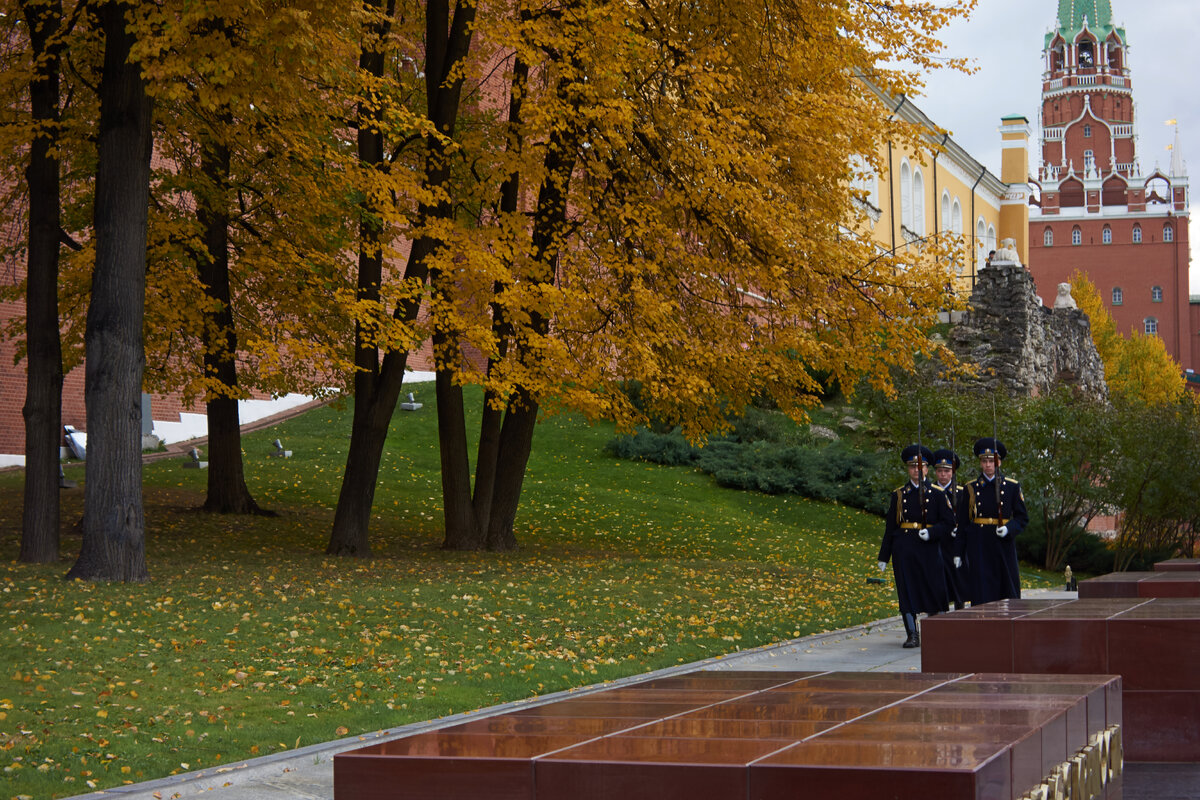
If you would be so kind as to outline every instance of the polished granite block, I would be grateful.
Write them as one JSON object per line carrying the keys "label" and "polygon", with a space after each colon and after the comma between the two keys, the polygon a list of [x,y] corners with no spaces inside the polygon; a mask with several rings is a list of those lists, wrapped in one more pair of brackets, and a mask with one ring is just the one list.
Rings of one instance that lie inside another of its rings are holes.
{"label": "polished granite block", "polygon": [[1013,626],[1013,671],[1019,673],[1066,673],[1103,674],[1108,672],[1108,617],[1104,616],[1090,619],[1077,616],[1057,608],[1025,617]]}
{"label": "polished granite block", "polygon": [[362,749],[334,755],[334,796],[336,800],[461,800],[532,800],[534,793],[533,762],[527,759],[509,760],[485,759],[412,758],[400,759],[390,756],[365,753]]}
{"label": "polished granite block", "polygon": [[1169,597],[1192,598],[1200,597],[1200,572],[1190,571],[1160,571],[1153,573],[1154,577],[1138,582],[1139,597]]}
{"label": "polished granite block", "polygon": [[1013,621],[1035,613],[1044,612],[1072,601],[1059,599],[1010,599],[921,619],[922,638],[921,651],[923,672],[965,672],[988,671],[1014,672],[1013,655]]}
{"label": "polished granite block", "polygon": [[1011,751],[1007,745],[994,742],[962,743],[821,741],[819,737],[760,761],[750,771],[750,795],[757,800],[798,800],[802,798],[837,798],[841,800],[877,800],[881,798],[971,798],[975,800],[1012,800],[1025,792],[1015,792],[1012,783]]}
{"label": "polished granite block", "polygon": [[1079,599],[1122,597],[1200,597],[1200,571],[1184,570],[1158,570],[1154,571],[1112,573],[1084,580],[1079,583]]}
{"label": "polished granite block", "polygon": [[1200,559],[1196,558],[1176,558],[1154,563],[1154,571],[1187,571],[1200,572]]}
{"label": "polished granite block", "polygon": [[637,718],[633,717],[611,718],[575,717],[523,716],[512,713],[472,720],[441,729],[441,733],[531,735],[552,735],[556,734],[598,736],[631,729],[657,720],[656,717]]}
{"label": "polished granite block", "polygon": [[[1126,721],[1125,754],[1128,761],[1145,762],[1200,762],[1200,691],[1126,691],[1124,715]],[[1200,787],[1196,787],[1196,796],[1200,796]]]}
{"label": "polished granite block", "polygon": [[1013,629],[1010,615],[993,615],[977,613],[973,610],[963,610],[927,618],[921,621],[921,648],[922,670],[931,670],[930,664],[937,664],[937,670],[945,672],[1012,671],[1013,645],[1012,639]]}
{"label": "polished granite block", "polygon": [[[694,800],[698,798],[711,798],[723,800],[748,800],[746,766],[738,764],[722,765],[707,763],[641,762],[541,760],[535,762],[536,800]],[[489,800],[491,795],[481,792],[477,800]]]}
{"label": "polished granite block", "polygon": [[1125,690],[1188,690],[1200,688],[1197,684],[1198,671],[1196,665],[1200,663],[1200,600],[1160,598],[1114,616],[1109,623],[1109,672],[1123,675]]}
{"label": "polished granite block", "polygon": [[[1008,609],[997,609],[995,615],[1013,626],[1014,664],[1019,671],[1064,674],[1109,674],[1122,676],[1123,704],[1106,697],[1104,715],[1109,724],[1123,724],[1127,758],[1131,761],[1200,761],[1200,709],[1195,692],[1200,690],[1196,664],[1200,663],[1200,598],[1165,596],[1117,598],[1087,598],[1015,618]],[[956,662],[936,657],[947,642],[931,642],[947,632],[932,626],[923,638],[923,668],[943,671]],[[1192,573],[1164,571],[1137,575],[1138,585],[1164,587],[1195,584]],[[1086,726],[1069,718],[1068,734],[1075,740],[1083,728],[1093,726],[1100,718],[1098,698],[1089,701]],[[996,669],[1003,669],[1002,659],[996,658]],[[986,605],[977,610],[986,617]]]}
{"label": "polished granite block", "polygon": [[[855,798],[1017,800],[1106,728],[1109,696],[1119,696],[1119,679],[1106,676],[1023,676],[992,674],[775,673],[756,691],[737,675],[723,688],[715,671],[691,680],[665,680],[593,692],[339,754],[334,758],[335,794],[340,800],[419,797],[542,800],[741,800]],[[659,717],[636,716],[634,709]]]}
{"label": "polished granite block", "polygon": [[1119,598],[1123,597],[1134,598],[1139,596],[1137,585],[1145,576],[1157,574],[1152,572],[1118,572],[1099,576],[1079,581],[1078,586],[1079,599],[1114,598]]}
{"label": "polished granite block", "polygon": [[663,720],[657,720],[625,731],[633,735],[684,738],[746,739],[798,741],[841,724],[835,721],[795,720],[729,719],[690,714]]}
{"label": "polished granite block", "polygon": [[575,716],[590,717],[665,717],[687,712],[710,704],[706,703],[618,701],[604,701],[601,694],[589,695],[589,699],[573,699],[540,706],[535,706],[515,712],[514,715],[537,717],[546,716],[569,717]]}

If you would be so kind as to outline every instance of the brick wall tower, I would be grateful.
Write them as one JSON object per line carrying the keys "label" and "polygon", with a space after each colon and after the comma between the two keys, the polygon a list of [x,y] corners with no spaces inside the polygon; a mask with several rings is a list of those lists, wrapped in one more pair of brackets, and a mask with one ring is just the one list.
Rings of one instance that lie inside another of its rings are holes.
{"label": "brick wall tower", "polygon": [[1185,368],[1192,368],[1200,346],[1189,317],[1188,178],[1177,140],[1169,166],[1145,168],[1138,156],[1135,108],[1125,28],[1114,25],[1110,0],[1058,0],[1058,19],[1045,37],[1038,169],[1034,177],[1035,201],[1029,224],[1029,267],[1043,299],[1053,302],[1055,286],[1080,269],[1096,284],[1122,334],[1135,331],[1159,335],[1169,351]]}

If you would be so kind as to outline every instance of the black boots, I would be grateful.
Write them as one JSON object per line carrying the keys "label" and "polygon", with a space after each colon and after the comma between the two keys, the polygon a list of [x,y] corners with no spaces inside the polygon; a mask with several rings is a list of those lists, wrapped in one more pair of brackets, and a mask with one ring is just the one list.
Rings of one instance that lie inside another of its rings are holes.
{"label": "black boots", "polygon": [[915,648],[920,646],[920,638],[916,615],[914,614],[904,613],[902,616],[906,632],[908,636],[902,646],[905,648]]}

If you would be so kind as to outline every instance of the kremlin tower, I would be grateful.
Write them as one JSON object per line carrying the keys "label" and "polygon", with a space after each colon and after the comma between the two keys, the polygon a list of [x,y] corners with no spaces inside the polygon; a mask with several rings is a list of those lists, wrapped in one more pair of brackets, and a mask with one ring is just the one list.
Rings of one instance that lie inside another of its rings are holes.
{"label": "kremlin tower", "polygon": [[1044,41],[1042,93],[1036,170],[1028,235],[1028,266],[1043,296],[1054,297],[1054,287],[1078,270],[1086,273],[1097,287],[1121,333],[1138,332],[1160,336],[1170,354],[1186,368],[1193,368],[1200,355],[1200,305],[1191,308],[1189,291],[1188,180],[1177,137],[1167,168],[1142,163],[1137,152],[1137,123],[1126,29],[1113,24],[1110,0],[1058,0],[1058,18]]}

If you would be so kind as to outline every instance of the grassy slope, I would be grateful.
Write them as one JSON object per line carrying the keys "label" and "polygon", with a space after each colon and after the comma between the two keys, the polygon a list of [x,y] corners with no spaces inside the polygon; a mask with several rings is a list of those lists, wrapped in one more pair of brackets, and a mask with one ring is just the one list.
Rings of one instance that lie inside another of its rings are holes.
{"label": "grassy slope", "polygon": [[[0,474],[0,620],[6,645],[0,655],[0,796],[62,796],[222,763],[680,663],[890,615],[895,601],[891,586],[867,586],[882,526],[877,517],[801,499],[721,490],[696,471],[617,461],[602,454],[612,428],[561,416],[540,424],[517,525],[521,551],[503,555],[442,552],[435,418],[430,407],[395,419],[377,490],[370,561],[332,559],[323,555],[348,442],[350,411],[325,408],[245,438],[248,479],[258,502],[282,512],[279,518],[210,517],[193,511],[203,500],[205,476],[172,460],[145,468],[149,582],[140,586],[67,583],[60,579],[78,549],[78,538],[65,538],[65,563],[44,568],[16,564],[20,524],[20,474]],[[64,491],[65,520],[78,519],[82,490]],[[267,457],[276,436],[296,454],[286,461]]]}

